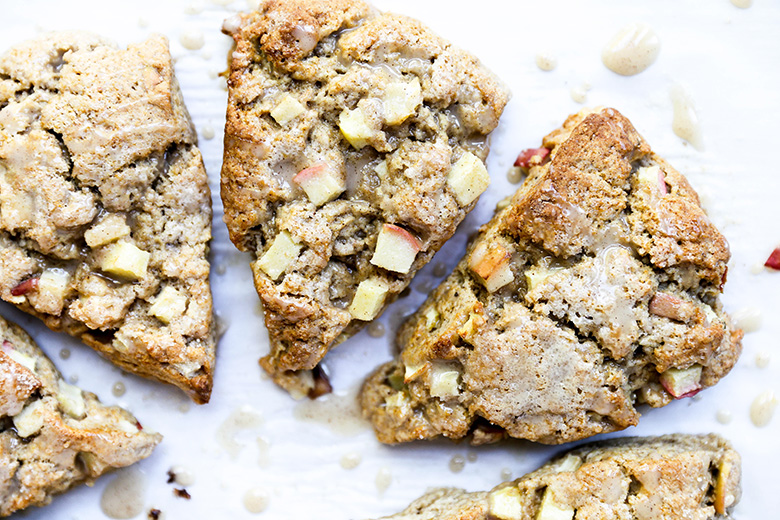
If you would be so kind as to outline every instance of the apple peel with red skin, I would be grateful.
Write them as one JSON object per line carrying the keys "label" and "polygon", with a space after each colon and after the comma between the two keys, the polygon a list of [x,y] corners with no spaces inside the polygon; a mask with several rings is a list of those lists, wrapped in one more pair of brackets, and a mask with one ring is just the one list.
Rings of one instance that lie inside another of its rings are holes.
{"label": "apple peel with red skin", "polygon": [[[549,159],[550,149],[542,147],[543,148],[531,148],[522,150],[515,161],[514,166],[526,169],[537,164],[543,164]],[[533,161],[533,157],[538,157],[538,161]]]}
{"label": "apple peel with red skin", "polygon": [[766,261],[764,265],[769,268],[776,270],[780,270],[780,246],[776,247]]}

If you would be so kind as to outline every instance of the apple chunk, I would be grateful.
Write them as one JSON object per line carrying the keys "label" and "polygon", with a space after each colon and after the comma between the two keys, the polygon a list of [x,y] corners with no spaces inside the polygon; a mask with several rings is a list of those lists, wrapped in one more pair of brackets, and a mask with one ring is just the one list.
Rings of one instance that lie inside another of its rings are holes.
{"label": "apple chunk", "polygon": [[269,248],[257,262],[257,266],[267,274],[272,280],[277,280],[287,268],[299,255],[302,245],[294,241],[290,233],[286,231],[283,231],[278,234]]}
{"label": "apple chunk", "polygon": [[489,247],[486,243],[482,242],[475,247],[470,256],[469,261],[469,266],[471,270],[481,278],[488,291],[492,293],[511,282],[515,278],[510,265],[511,254],[500,244],[495,244]]}
{"label": "apple chunk", "polygon": [[183,315],[186,310],[187,302],[186,296],[182,294],[175,288],[167,284],[160,292],[155,301],[149,308],[149,312],[167,325],[176,318]]}
{"label": "apple chunk", "polygon": [[417,255],[421,248],[420,242],[410,233],[403,228],[390,224],[384,224],[378,236],[377,243],[374,254],[371,260],[372,264],[394,272],[403,273],[408,273]]}
{"label": "apple chunk", "polygon": [[289,122],[300,115],[305,112],[306,108],[296,99],[287,93],[271,111],[270,114],[281,126],[285,126]]}
{"label": "apple chunk", "polygon": [[374,319],[381,309],[384,303],[386,296],[389,291],[389,285],[383,280],[379,278],[369,278],[359,283],[355,296],[349,308],[350,314],[356,319],[367,321]]}
{"label": "apple chunk", "polygon": [[341,175],[326,163],[318,163],[318,164],[302,170],[293,177],[292,181],[303,189],[310,201],[319,206],[336,198],[346,190],[345,182]]}
{"label": "apple chunk", "polygon": [[496,518],[502,520],[521,520],[525,518],[523,508],[521,503],[522,499],[519,489],[515,485],[510,485],[493,491],[488,496],[489,513],[491,518]]}
{"label": "apple chunk", "polygon": [[106,272],[125,278],[133,280],[143,279],[146,275],[150,253],[142,250],[133,244],[128,242],[119,242],[112,245],[106,253],[101,264],[101,269]]}
{"label": "apple chunk", "polygon": [[423,100],[420,81],[415,77],[411,82],[397,81],[391,82],[386,86],[382,101],[385,122],[389,125],[396,125],[401,123],[416,112],[417,107],[421,104]]}
{"label": "apple chunk", "polygon": [[456,199],[461,206],[465,206],[469,204],[485,191],[489,185],[490,179],[486,168],[480,159],[470,152],[466,152],[451,168],[447,178],[447,182],[454,194]]}
{"label": "apple chunk", "polygon": [[555,500],[552,490],[548,487],[545,491],[536,519],[537,520],[572,520],[574,517],[574,510],[571,506],[558,504]]}
{"label": "apple chunk", "polygon": [[339,127],[343,135],[352,146],[357,149],[361,149],[367,145],[369,139],[374,135],[374,129],[371,125],[362,109],[359,107],[353,110],[345,110],[340,114],[339,121]]}
{"label": "apple chunk", "polygon": [[699,392],[702,388],[700,383],[702,371],[702,365],[696,364],[686,369],[671,368],[667,370],[660,375],[660,381],[665,390],[671,394],[676,399],[678,399],[692,396]]}

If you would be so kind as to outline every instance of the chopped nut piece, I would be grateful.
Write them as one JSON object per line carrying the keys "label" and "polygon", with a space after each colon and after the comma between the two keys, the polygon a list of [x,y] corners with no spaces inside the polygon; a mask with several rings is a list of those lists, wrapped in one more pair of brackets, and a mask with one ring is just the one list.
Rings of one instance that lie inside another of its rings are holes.
{"label": "chopped nut piece", "polygon": [[276,237],[270,247],[258,261],[258,265],[272,280],[277,280],[299,255],[302,245],[294,241],[294,240],[288,231],[281,231]]}
{"label": "chopped nut piece", "polygon": [[480,159],[470,152],[466,152],[451,168],[447,178],[447,183],[453,191],[456,199],[461,206],[465,206],[469,204],[482,194],[488,187],[490,180],[487,170],[485,166]]}
{"label": "chopped nut piece", "polygon": [[175,496],[188,500],[191,499],[191,495],[187,492],[187,490],[183,488],[180,489],[175,487],[173,491]]}
{"label": "chopped nut piece", "polygon": [[279,124],[283,126],[306,111],[305,107],[296,99],[289,94],[285,94],[275,108],[269,113]]}
{"label": "chopped nut piece", "polygon": [[133,244],[128,242],[121,242],[111,245],[103,258],[101,265],[102,270],[115,275],[133,280],[137,280],[145,277],[150,256],[150,253],[142,250]]}

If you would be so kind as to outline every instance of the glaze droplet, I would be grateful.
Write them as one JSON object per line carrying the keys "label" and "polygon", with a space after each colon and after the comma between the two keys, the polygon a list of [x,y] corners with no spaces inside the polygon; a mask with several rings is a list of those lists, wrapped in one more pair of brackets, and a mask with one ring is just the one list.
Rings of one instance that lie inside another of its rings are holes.
{"label": "glaze droplet", "polygon": [[625,76],[631,76],[642,72],[655,62],[660,50],[660,40],[651,27],[641,23],[632,23],[621,29],[606,46],[602,53],[602,61],[607,68],[616,73]]}

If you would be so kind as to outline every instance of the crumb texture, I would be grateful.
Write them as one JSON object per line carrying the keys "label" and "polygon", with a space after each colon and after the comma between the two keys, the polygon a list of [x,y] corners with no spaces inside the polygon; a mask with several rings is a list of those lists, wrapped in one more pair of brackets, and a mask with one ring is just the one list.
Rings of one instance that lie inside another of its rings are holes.
{"label": "crumb texture", "polygon": [[211,203],[207,179],[193,129],[174,75],[166,38],[158,36],[123,50],[100,38],[86,33],[53,33],[19,45],[0,56],[0,298],[40,318],[51,328],[75,335],[126,370],[177,385],[199,402],[207,402],[211,391],[215,343],[207,256],[211,230]]}
{"label": "crumb texture", "polygon": [[548,519],[595,520],[669,520],[686,519],[711,520],[732,518],[731,511],[740,498],[741,460],[728,442],[714,434],[706,435],[673,435],[643,438],[633,437],[611,440],[583,446],[563,454],[537,470],[514,481],[501,484],[489,492],[466,492],[462,490],[445,488],[433,490],[411,504],[405,511],[385,518],[389,520],[432,520],[440,518],[450,520],[531,520]]}
{"label": "crumb texture", "polygon": [[508,91],[472,56],[454,47],[412,18],[380,13],[360,0],[265,1],[257,11],[227,19],[222,29],[234,38],[236,46],[231,58],[221,193],[231,239],[239,249],[253,253],[254,283],[264,306],[266,323],[271,335],[271,353],[260,361],[276,382],[294,393],[305,394],[312,389],[311,371],[330,348],[356,332],[396,298],[413,276],[453,233],[489,182],[484,164],[488,151],[487,140],[508,100]]}
{"label": "crumb texture", "polygon": [[106,471],[130,465],[149,456],[162,437],[145,429],[127,410],[102,405],[95,395],[64,382],[55,367],[21,328],[0,318],[0,391],[0,516],[5,516],[30,506],[44,506],[56,495],[84,482],[91,482]]}
{"label": "crumb texture", "polygon": [[472,444],[490,442],[509,436],[555,445],[638,424],[637,402],[659,407],[713,385],[732,368],[741,350],[742,332],[733,327],[718,299],[725,278],[729,253],[727,242],[701,210],[697,196],[682,175],[653,152],[627,119],[612,108],[576,114],[542,141],[550,156],[533,163],[527,180],[503,209],[484,225],[455,270],[401,328],[396,339],[403,352],[397,359],[379,368],[365,383],[360,397],[365,415],[371,419],[380,441],[391,443],[445,436],[456,439],[470,435]]}

